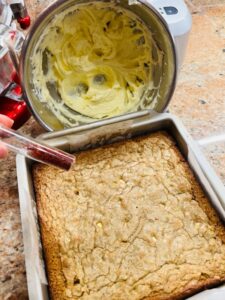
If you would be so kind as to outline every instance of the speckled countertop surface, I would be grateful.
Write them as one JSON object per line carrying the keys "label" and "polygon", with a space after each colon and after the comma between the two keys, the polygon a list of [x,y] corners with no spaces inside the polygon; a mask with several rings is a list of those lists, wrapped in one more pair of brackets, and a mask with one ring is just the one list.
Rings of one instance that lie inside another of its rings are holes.
{"label": "speckled countertop surface", "polygon": [[[225,133],[225,0],[186,0],[193,14],[193,25],[186,57],[184,64],[182,68],[176,91],[169,107],[170,111],[180,117],[188,130],[196,140],[216,134]],[[6,299],[11,300],[28,299],[27,290],[20,216],[15,163],[15,155],[11,154],[7,159],[0,161],[0,300]],[[225,142],[208,146],[203,148],[205,154],[215,169],[225,185]],[[27,0],[27,6],[33,20],[38,13],[46,6],[46,1],[36,0]],[[44,130],[31,118],[23,127],[21,131],[31,135],[36,136]],[[47,1],[50,4],[51,0]]]}

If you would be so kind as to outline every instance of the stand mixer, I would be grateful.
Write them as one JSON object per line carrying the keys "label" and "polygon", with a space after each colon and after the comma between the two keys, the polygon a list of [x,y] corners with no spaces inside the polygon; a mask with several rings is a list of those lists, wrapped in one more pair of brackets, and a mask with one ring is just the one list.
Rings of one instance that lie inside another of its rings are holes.
{"label": "stand mixer", "polygon": [[[18,59],[24,40],[24,36],[22,32],[16,28],[16,24],[14,20],[16,20],[22,29],[27,29],[30,24],[30,19],[27,13],[26,7],[23,0],[0,0],[0,113],[7,115],[14,120],[14,128],[16,129],[26,122],[30,115],[26,105],[22,98],[22,92],[18,75]],[[184,1],[178,0],[146,0],[142,2],[146,4],[146,5],[151,4],[165,20],[174,39],[177,57],[177,69],[179,70],[183,62],[187,45],[189,33],[191,28],[191,15]]]}
{"label": "stand mixer", "polygon": [[22,97],[22,91],[19,82],[18,71],[16,67],[17,65],[17,55],[19,55],[24,39],[23,33],[19,30],[17,28],[15,20],[16,20],[21,29],[27,29],[30,24],[30,18],[28,14],[23,0],[0,0],[0,113],[6,115],[15,121],[13,126],[14,130],[20,127],[31,116]]}

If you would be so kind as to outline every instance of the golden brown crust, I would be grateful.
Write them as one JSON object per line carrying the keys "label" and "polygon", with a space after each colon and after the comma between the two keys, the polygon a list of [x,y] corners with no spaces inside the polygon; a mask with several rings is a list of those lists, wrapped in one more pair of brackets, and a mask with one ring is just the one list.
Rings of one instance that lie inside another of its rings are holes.
{"label": "golden brown crust", "polygon": [[[40,191],[37,187],[36,191],[37,207],[39,214],[39,220],[41,233],[41,237],[44,254],[44,258],[46,262],[46,268],[50,289],[49,291],[51,295],[51,299],[64,299],[63,295],[64,291],[65,283],[65,279],[63,275],[59,253],[59,246],[55,237],[52,231],[46,225],[44,221],[44,216],[42,220],[42,214],[45,210],[45,206],[47,203],[47,199],[45,199],[44,195],[42,196]],[[33,177],[35,178],[35,182],[36,186],[42,186],[41,179],[41,173],[42,165],[35,165],[33,169]]]}
{"label": "golden brown crust", "polygon": [[157,296],[153,298],[151,297],[146,297],[140,300],[143,300],[182,300],[195,294],[200,291],[215,287],[221,284],[221,282],[225,282],[225,278],[221,279],[223,280],[213,279],[207,279],[203,282],[202,282],[195,286],[189,287],[182,291],[172,295],[168,296]]}
{"label": "golden brown crust", "polygon": [[54,300],[68,299],[91,300],[105,299],[114,300],[170,300],[183,299],[199,291],[219,284],[225,281],[225,229],[214,209],[210,204],[171,137],[166,132],[158,132],[148,136],[105,146],[101,148],[83,152],[77,155],[77,164],[70,172],[63,172],[51,167],[36,165],[33,170],[33,174],[40,225],[51,294]]}

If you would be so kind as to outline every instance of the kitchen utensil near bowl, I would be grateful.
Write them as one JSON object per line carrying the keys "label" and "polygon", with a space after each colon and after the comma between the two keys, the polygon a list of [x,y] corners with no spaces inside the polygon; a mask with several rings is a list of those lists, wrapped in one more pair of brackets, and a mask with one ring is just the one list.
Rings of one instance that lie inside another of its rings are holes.
{"label": "kitchen utensil near bowl", "polygon": [[19,0],[11,1],[6,1],[0,0],[0,113],[9,117],[14,120],[13,128],[16,129],[23,125],[30,117],[30,113],[24,101],[23,102],[22,91],[18,74],[18,58],[24,39],[24,35],[16,26],[15,19],[19,23],[21,28],[26,29],[30,26],[30,18],[27,13],[26,7],[23,1]]}

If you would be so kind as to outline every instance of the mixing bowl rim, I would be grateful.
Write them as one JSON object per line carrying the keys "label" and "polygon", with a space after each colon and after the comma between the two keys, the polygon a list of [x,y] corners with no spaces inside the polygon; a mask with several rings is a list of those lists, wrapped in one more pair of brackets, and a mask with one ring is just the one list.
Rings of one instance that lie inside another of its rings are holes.
{"label": "mixing bowl rim", "polygon": [[[28,33],[25,38],[21,52],[19,68],[19,75],[21,80],[21,84],[23,91],[23,96],[28,108],[37,121],[48,131],[56,131],[45,122],[41,117],[34,107],[27,94],[25,87],[25,66],[29,58],[27,58],[26,54],[28,50],[30,43],[35,36],[35,32],[48,16],[49,14],[53,12],[66,2],[69,0],[57,0],[44,9],[39,15],[32,25]],[[159,20],[161,24],[164,28],[167,34],[170,41],[170,45],[172,46],[172,55],[174,62],[174,70],[170,88],[166,98],[164,101],[163,108],[161,112],[165,111],[168,106],[171,99],[175,90],[177,78],[178,69],[177,65],[177,55],[176,51],[174,38],[171,33],[168,25],[164,19],[154,6],[146,0],[136,0],[140,3],[152,11]],[[94,0],[89,3],[98,2],[108,2],[110,1]],[[118,4],[120,2],[114,2]]]}

